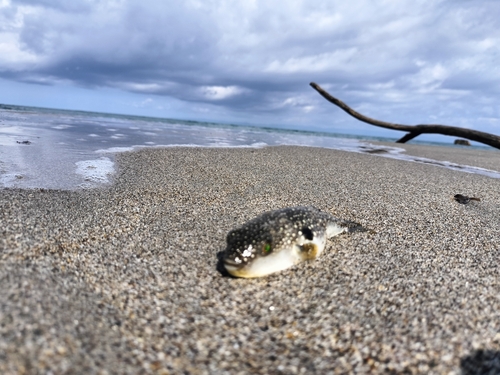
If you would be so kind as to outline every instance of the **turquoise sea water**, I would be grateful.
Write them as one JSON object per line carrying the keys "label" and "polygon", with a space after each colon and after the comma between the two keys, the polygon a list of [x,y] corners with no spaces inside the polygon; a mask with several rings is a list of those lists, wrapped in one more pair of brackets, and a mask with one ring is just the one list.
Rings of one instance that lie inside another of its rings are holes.
{"label": "turquoise sea water", "polygon": [[[330,133],[319,133],[303,131],[275,129],[268,127],[255,127],[120,115],[14,106],[0,104],[0,187],[68,189],[95,187],[109,182],[114,172],[114,157],[115,153],[146,147],[173,147],[177,146],[200,147],[261,147],[279,145],[292,145],[331,148],[352,152],[359,152],[418,162],[433,163],[429,159],[408,157],[401,148],[372,145],[371,141],[395,142],[396,138],[369,137]],[[472,173],[486,174],[491,177],[500,178],[500,173],[472,167],[460,166],[445,162],[435,163],[440,166]],[[423,144],[429,144],[453,147],[452,145],[433,142],[412,142]]]}

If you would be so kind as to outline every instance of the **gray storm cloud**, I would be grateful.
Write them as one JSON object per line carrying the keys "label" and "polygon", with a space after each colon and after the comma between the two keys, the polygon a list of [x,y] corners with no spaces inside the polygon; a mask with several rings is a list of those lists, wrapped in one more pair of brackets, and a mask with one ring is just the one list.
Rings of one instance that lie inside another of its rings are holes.
{"label": "gray storm cloud", "polygon": [[[474,120],[488,113],[489,119],[500,117],[500,112],[492,106],[499,96],[500,3],[495,1],[405,1],[397,2],[362,0],[344,1],[292,1],[285,3],[275,0],[234,1],[226,0],[201,1],[103,0],[0,0],[0,78],[51,85],[63,82],[88,87],[107,87],[140,93],[168,96],[189,102],[207,103],[240,111],[259,111],[277,113],[302,113],[324,115],[333,110],[307,86],[310,81],[316,81],[344,100],[373,116],[396,121],[427,121],[431,116],[460,125],[478,126]],[[464,124],[463,103],[476,111]],[[394,110],[405,115],[394,119]]]}

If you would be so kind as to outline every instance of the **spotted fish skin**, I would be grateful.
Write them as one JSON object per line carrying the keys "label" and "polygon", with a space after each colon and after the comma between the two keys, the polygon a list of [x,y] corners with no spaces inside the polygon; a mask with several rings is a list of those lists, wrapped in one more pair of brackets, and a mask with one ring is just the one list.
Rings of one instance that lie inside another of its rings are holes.
{"label": "spotted fish skin", "polygon": [[229,232],[227,236],[227,245],[223,259],[225,268],[233,276],[248,278],[265,276],[288,268],[303,261],[315,259],[323,252],[327,239],[344,232],[351,232],[357,230],[364,230],[359,224],[339,219],[312,206],[292,207],[266,212],[244,224],[240,227]]}

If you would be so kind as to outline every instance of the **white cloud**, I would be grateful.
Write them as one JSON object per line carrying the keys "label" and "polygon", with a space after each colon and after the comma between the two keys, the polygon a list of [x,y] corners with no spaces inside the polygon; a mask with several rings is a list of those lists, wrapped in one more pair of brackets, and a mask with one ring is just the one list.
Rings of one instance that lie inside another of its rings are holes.
{"label": "white cloud", "polygon": [[349,64],[351,59],[357,54],[357,48],[349,48],[347,49],[340,49],[330,53],[324,53],[317,55],[294,58],[290,58],[283,62],[276,60],[270,63],[268,67],[264,71],[271,73],[285,74],[294,73],[307,73],[322,72],[336,70],[349,70]]}
{"label": "white cloud", "polygon": [[36,54],[23,50],[20,45],[16,34],[4,32],[5,33],[0,34],[0,71],[4,70],[17,71],[32,67],[40,60]]}
{"label": "white cloud", "polygon": [[425,93],[431,92],[437,89],[439,89],[442,83],[449,75],[448,71],[442,64],[438,63],[433,65],[429,65],[425,63],[422,63],[419,70],[416,74],[411,75],[408,79],[412,87],[420,92]]}
{"label": "white cloud", "polygon": [[202,86],[199,91],[200,91],[201,95],[210,100],[221,100],[230,98],[241,94],[248,90],[246,90],[240,87],[234,86],[229,86],[225,87],[221,86]]}

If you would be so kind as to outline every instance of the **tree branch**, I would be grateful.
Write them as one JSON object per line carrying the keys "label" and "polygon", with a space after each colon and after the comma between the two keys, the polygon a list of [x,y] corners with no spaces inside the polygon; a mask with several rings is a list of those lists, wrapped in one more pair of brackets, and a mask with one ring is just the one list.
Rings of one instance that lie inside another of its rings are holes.
{"label": "tree branch", "polygon": [[438,134],[464,138],[482,143],[498,149],[500,149],[500,137],[492,134],[470,129],[443,125],[426,124],[420,125],[405,125],[381,121],[365,116],[349,107],[349,106],[340,100],[332,96],[317,84],[313,82],[309,85],[327,100],[340,108],[355,118],[363,122],[376,126],[388,129],[409,132],[405,136],[398,140],[397,143],[404,143],[416,137],[421,134]]}

